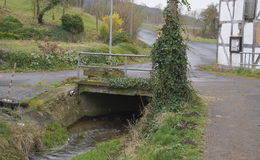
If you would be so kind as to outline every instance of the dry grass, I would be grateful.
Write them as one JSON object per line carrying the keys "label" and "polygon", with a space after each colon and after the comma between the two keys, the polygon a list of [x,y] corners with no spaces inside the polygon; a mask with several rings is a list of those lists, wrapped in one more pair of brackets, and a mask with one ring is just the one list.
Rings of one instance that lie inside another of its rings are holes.
{"label": "dry grass", "polygon": [[0,138],[0,159],[6,160],[21,159],[25,159],[25,157],[29,155],[29,153],[33,151],[37,151],[42,150],[43,146],[40,140],[41,130],[36,126],[32,124],[26,123],[12,123],[14,124],[9,124],[10,130],[10,137],[8,138]]}

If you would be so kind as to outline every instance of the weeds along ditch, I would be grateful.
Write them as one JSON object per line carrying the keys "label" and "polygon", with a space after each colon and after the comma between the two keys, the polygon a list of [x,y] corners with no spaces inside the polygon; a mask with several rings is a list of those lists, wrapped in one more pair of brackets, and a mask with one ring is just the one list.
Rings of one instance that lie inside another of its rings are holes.
{"label": "weeds along ditch", "polygon": [[[49,152],[41,153],[42,152],[37,153],[30,159],[38,160],[53,159],[57,160],[59,159],[64,160],[69,159],[82,153],[87,152],[95,148],[98,143],[106,141],[120,137],[128,133],[130,127],[128,126],[133,126],[142,116],[144,107],[138,106],[136,110],[137,111],[127,112],[114,113],[102,116],[92,117],[84,117],[79,120],[75,123],[71,125],[67,128],[68,136],[68,140],[66,144]],[[139,97],[131,97],[131,102],[135,98],[137,102],[140,106],[143,101]],[[127,98],[124,99],[124,103],[128,103]],[[148,101],[144,103],[147,104]],[[122,103],[117,103],[120,104]]]}
{"label": "weeds along ditch", "polygon": [[117,138],[127,133],[128,133],[128,126],[134,124],[137,119],[140,118],[140,113],[124,113],[120,114],[116,114],[96,117],[94,118],[84,117],[74,124],[68,127],[68,131],[69,135],[68,142],[63,146],[50,152],[44,153],[38,153],[38,156],[34,156],[32,159],[38,160],[53,159],[59,159],[64,160],[69,159],[84,152],[90,151],[95,148],[98,143]]}

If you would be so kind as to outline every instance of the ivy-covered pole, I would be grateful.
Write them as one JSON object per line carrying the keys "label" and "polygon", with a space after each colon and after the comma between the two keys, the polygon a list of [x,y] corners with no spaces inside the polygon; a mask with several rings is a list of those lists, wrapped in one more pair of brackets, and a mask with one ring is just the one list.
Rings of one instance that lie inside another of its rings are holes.
{"label": "ivy-covered pole", "polygon": [[178,6],[181,5],[185,5],[189,8],[188,0],[168,0],[168,4],[164,11],[165,24],[163,26],[161,30],[160,36],[157,41],[154,45],[152,52],[153,70],[154,68],[153,78],[156,83],[154,90],[154,94],[155,104],[158,109],[160,109],[163,107],[172,111],[177,110],[185,103],[189,100],[191,94],[190,87],[190,83],[187,77],[188,69],[188,63],[186,51],[187,47],[184,43],[181,32],[182,32],[182,28],[180,24]]}

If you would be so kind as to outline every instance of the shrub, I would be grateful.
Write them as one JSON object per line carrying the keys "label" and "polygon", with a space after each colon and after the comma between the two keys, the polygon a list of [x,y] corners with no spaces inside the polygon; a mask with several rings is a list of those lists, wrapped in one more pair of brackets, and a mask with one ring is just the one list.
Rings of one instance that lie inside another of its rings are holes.
{"label": "shrub", "polygon": [[115,47],[121,48],[123,50],[133,54],[139,54],[139,50],[138,52],[137,46],[136,48],[133,44],[127,43],[121,43],[119,44]]}
{"label": "shrub", "polygon": [[115,32],[113,35],[113,45],[120,44],[118,43],[128,42],[129,43],[131,41],[127,32]]}
{"label": "shrub", "polygon": [[[100,29],[100,38],[104,40],[105,41],[107,41],[109,36],[109,32],[110,20],[110,16],[106,16],[102,18],[102,25]],[[122,26],[123,22],[120,18],[119,14],[115,13],[115,15],[114,13],[112,17],[113,19],[113,32],[122,32]]]}
{"label": "shrub", "polygon": [[45,37],[44,42],[40,43],[37,43],[38,47],[42,53],[49,54],[57,56],[62,56],[60,55],[64,52],[63,48],[59,47],[57,43],[53,42],[50,42],[47,37],[46,39]]}
{"label": "shrub", "polygon": [[7,32],[12,33],[16,31],[18,29],[23,27],[23,25],[18,19],[11,16],[7,16],[9,17],[6,17],[0,20],[0,32]]}
{"label": "shrub", "polygon": [[20,35],[13,33],[4,32],[0,32],[0,39],[19,39],[22,37]]}
{"label": "shrub", "polygon": [[63,29],[73,34],[79,34],[83,32],[84,32],[84,25],[83,21],[81,17],[77,15],[73,15],[65,14],[66,15],[62,16],[61,21],[62,21],[62,25]]}
{"label": "shrub", "polygon": [[108,41],[109,33],[109,29],[108,25],[102,24],[102,25],[100,29],[100,34],[99,35],[100,39],[104,40],[106,43]]}
{"label": "shrub", "polygon": [[32,39],[39,40],[43,38],[45,33],[46,31],[47,33],[47,29],[39,29],[31,27],[24,27],[20,29],[19,29],[14,33],[16,33],[20,35],[22,39],[27,40]]}
{"label": "shrub", "polygon": [[46,36],[50,39],[48,40],[55,41],[61,41],[68,42],[70,38],[70,36],[69,32],[65,30],[61,27],[54,27],[56,28],[49,29],[49,30],[45,32],[45,36]]}

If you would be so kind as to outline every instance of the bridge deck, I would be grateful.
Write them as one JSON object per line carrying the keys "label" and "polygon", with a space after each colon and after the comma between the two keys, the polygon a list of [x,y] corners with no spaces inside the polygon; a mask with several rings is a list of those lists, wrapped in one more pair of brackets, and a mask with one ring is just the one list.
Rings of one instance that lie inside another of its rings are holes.
{"label": "bridge deck", "polygon": [[79,94],[86,92],[93,93],[111,94],[116,95],[134,96],[141,96],[152,97],[152,91],[148,89],[142,88],[114,88],[109,86],[108,84],[100,82],[93,82],[85,81],[82,81],[78,82],[78,90]]}

